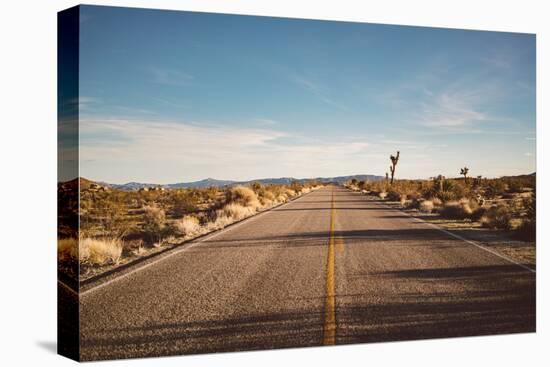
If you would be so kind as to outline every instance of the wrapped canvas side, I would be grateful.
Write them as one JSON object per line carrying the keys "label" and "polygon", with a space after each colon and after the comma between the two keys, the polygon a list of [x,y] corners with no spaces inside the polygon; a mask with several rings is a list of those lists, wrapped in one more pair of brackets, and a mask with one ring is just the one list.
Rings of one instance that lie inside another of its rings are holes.
{"label": "wrapped canvas side", "polygon": [[79,73],[79,7],[74,7],[58,13],[58,346],[58,353],[72,359],[79,360],[79,296],[78,291],[79,265],[78,261],[79,255],[78,239],[79,235],[79,179],[78,119]]}

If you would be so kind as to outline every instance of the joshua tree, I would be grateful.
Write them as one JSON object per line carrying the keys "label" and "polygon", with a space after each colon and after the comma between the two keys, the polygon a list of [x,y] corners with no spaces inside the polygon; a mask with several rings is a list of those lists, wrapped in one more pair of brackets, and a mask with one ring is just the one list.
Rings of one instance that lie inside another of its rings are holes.
{"label": "joshua tree", "polygon": [[439,175],[433,178],[434,181],[434,185],[439,193],[444,191],[444,188],[445,176],[441,175]]}
{"label": "joshua tree", "polygon": [[460,170],[460,174],[464,176],[464,180],[466,184],[468,182],[467,177],[469,170],[469,168],[465,166],[466,167],[461,168]]}
{"label": "joshua tree", "polygon": [[399,159],[400,153],[398,150],[396,156],[390,155],[391,164],[390,168],[391,176],[390,185],[392,185],[394,180],[395,170],[397,164]]}

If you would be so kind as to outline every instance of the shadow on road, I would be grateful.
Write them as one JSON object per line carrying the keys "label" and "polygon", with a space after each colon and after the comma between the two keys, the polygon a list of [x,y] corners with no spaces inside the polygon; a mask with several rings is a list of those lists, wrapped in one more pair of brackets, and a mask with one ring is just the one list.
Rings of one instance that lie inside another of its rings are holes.
{"label": "shadow on road", "polygon": [[[413,269],[375,273],[355,274],[356,277],[386,277],[390,281],[436,281],[443,284],[450,282],[461,282],[456,291],[433,291],[428,293],[412,288],[381,299],[378,295],[370,292],[355,294],[336,293],[338,301],[336,311],[338,344],[498,334],[529,332],[535,331],[535,301],[534,282],[529,283],[529,274],[514,266],[487,266],[440,269]],[[218,319],[200,320],[189,322],[154,322],[128,327],[117,327],[114,321],[112,327],[90,330],[93,336],[82,338],[82,348],[85,358],[93,353],[95,358],[154,356],[162,354],[199,353],[295,347],[322,345],[324,310],[316,309],[289,309],[281,312],[263,313],[236,316],[220,315]],[[496,286],[495,277],[499,277],[500,286]],[[504,290],[502,283],[511,283]]]}

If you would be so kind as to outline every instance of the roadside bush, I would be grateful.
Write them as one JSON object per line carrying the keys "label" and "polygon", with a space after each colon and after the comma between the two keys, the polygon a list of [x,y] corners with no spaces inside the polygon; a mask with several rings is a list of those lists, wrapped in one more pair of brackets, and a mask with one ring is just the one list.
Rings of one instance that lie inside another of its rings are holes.
{"label": "roadside bush", "polygon": [[524,240],[532,241],[536,239],[536,194],[537,193],[533,192],[533,196],[529,198],[523,199],[523,206],[526,212],[521,224],[517,231],[518,237]]}
{"label": "roadside bush", "polygon": [[426,200],[419,202],[419,208],[418,206],[419,211],[423,212],[424,213],[431,213],[434,209],[434,205],[433,201],[429,200]]}
{"label": "roadside bush", "polygon": [[219,216],[224,216],[229,218],[235,221],[240,220],[252,215],[256,212],[256,208],[248,206],[243,206],[235,203],[231,203],[224,206],[220,211]]}
{"label": "roadside bush", "polygon": [[402,195],[398,192],[394,190],[390,190],[387,194],[386,199],[390,201],[401,201],[401,197]]}
{"label": "roadside bush", "polygon": [[536,238],[536,222],[528,220],[529,219],[523,219],[521,224],[517,230],[517,237],[520,239],[528,241],[534,241]]}
{"label": "roadside bush", "polygon": [[256,207],[260,206],[256,193],[250,188],[242,186],[237,186],[228,190],[226,194],[226,204],[235,204],[240,205],[244,207],[250,206],[252,207]]}
{"label": "roadside bush", "polygon": [[58,239],[58,260],[61,262],[78,261],[78,242],[76,238],[64,238],[62,239]]}
{"label": "roadside bush", "polygon": [[512,228],[511,221],[513,217],[512,210],[508,206],[503,204],[499,204],[488,209],[486,211],[483,215],[480,220],[483,226],[486,227],[496,229],[510,230]]}
{"label": "roadside bush", "polygon": [[188,192],[185,190],[176,190],[172,195],[171,199],[173,207],[173,214],[176,216],[182,216],[186,214],[191,213],[197,210],[198,200],[199,202],[197,195],[193,195],[192,192]]}
{"label": "roadside bush", "polygon": [[166,216],[164,210],[156,206],[148,206],[144,208],[142,228],[143,231],[153,243],[156,239],[159,243],[162,237],[163,231],[166,225]]}
{"label": "roadside bush", "polygon": [[469,199],[463,198],[458,201],[450,201],[445,203],[439,210],[440,215],[445,218],[452,219],[466,219],[477,220],[481,217],[484,212],[484,209],[479,207],[475,201]]}
{"label": "roadside bush", "polygon": [[443,203],[449,202],[450,201],[454,199],[454,195],[451,192],[447,191],[441,191],[436,194],[436,197]]}
{"label": "roadside bush", "polygon": [[258,195],[260,203],[264,206],[268,206],[274,203],[276,200],[274,193],[265,189],[264,189]]}
{"label": "roadside bush", "polygon": [[489,199],[493,199],[504,194],[505,192],[505,184],[501,181],[503,180],[494,179],[492,180],[487,180],[484,190],[484,196]]}
{"label": "roadside bush", "polygon": [[473,211],[468,204],[464,202],[454,201],[450,201],[445,203],[441,209],[439,210],[439,214],[443,217],[449,219],[464,219],[469,218]]}
{"label": "roadside bush", "polygon": [[435,197],[431,199],[432,202],[435,207],[441,207],[443,205],[443,201],[440,199],[436,197]]}
{"label": "roadside bush", "polygon": [[508,188],[507,189],[508,193],[521,193],[523,190],[522,182],[520,180],[510,179],[509,179],[507,184]]}
{"label": "roadside bush", "polygon": [[117,264],[120,260],[123,248],[122,241],[115,238],[109,238],[99,239],[87,237],[81,237],[80,240],[73,238],[58,239],[58,257],[59,261],[64,263],[71,262],[80,262],[80,264],[85,264],[95,266],[100,266]]}
{"label": "roadside bush", "polygon": [[200,232],[201,227],[198,218],[191,216],[184,216],[183,218],[175,222],[174,226],[177,232],[185,237],[192,236]]}
{"label": "roadside bush", "polygon": [[80,238],[79,258],[81,263],[99,266],[117,264],[119,261],[122,254],[122,243],[119,239],[111,238],[106,239]]}

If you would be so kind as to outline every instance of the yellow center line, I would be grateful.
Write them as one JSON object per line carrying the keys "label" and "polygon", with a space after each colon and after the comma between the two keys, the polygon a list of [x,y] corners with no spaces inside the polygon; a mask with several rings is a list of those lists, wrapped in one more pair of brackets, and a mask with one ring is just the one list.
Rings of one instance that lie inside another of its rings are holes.
{"label": "yellow center line", "polygon": [[331,199],[330,233],[329,238],[326,275],[326,290],[325,313],[323,345],[334,345],[336,342],[336,328],[335,305],[335,282],[334,278],[335,268],[335,242],[334,235],[335,217],[334,194],[334,188],[332,188]]}

